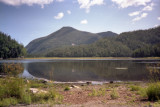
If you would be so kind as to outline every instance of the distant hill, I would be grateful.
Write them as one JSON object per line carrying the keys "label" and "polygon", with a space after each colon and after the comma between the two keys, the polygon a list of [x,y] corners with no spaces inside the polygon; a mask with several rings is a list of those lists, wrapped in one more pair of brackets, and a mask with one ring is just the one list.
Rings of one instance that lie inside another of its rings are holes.
{"label": "distant hill", "polygon": [[55,56],[62,57],[66,57],[64,56],[71,57],[132,57],[146,57],[159,56],[160,58],[160,26],[158,27],[146,30],[140,30],[129,32],[125,32],[111,38],[103,38],[93,43],[88,45],[84,45],[61,48],[55,50],[46,54],[46,56],[51,57]]}
{"label": "distant hill", "polygon": [[96,33],[99,35],[103,38],[108,37],[114,37],[119,35],[115,33],[110,31],[106,31],[108,32],[104,32]]}
{"label": "distant hill", "polygon": [[75,29],[70,27],[64,27],[57,31],[45,37],[40,38],[34,40],[27,45],[27,50],[29,54],[38,56],[57,57],[131,57],[129,56],[136,57],[145,57],[160,56],[160,26],[158,27],[145,30],[141,30],[126,32],[124,32],[120,34],[119,35],[110,31],[106,32],[97,33],[97,34],[81,31]]}
{"label": "distant hill", "polygon": [[71,27],[64,27],[59,30],[47,36],[40,38],[34,40],[29,43],[26,47],[28,53],[31,54],[44,54],[50,51],[55,49],[64,47],[69,46],[75,46],[83,44],[89,44],[93,43],[98,40],[102,38],[102,37],[113,36],[111,35],[115,36],[116,34],[112,32],[105,32],[97,34],[87,32],[83,31],[80,31]]}

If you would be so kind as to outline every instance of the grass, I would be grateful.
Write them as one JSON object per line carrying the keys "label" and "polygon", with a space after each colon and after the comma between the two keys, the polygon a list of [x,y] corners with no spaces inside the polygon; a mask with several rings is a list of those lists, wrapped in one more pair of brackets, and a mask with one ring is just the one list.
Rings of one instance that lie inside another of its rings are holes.
{"label": "grass", "polygon": [[34,103],[38,103],[43,104],[47,103],[52,104],[57,103],[61,103],[63,99],[63,96],[59,94],[59,93],[54,90],[51,89],[48,93],[44,93],[34,94],[31,96],[31,98],[33,102]]}
{"label": "grass", "polygon": [[32,58],[29,57],[24,59],[133,59],[130,57],[30,57]]}
{"label": "grass", "polygon": [[104,96],[106,93],[106,89],[105,88],[101,88],[98,90],[93,89],[91,93],[87,94],[90,96]]}
{"label": "grass", "polygon": [[32,80],[28,81],[31,82],[29,84],[31,88],[46,88],[50,86],[47,84],[42,83],[41,80]]}
{"label": "grass", "polygon": [[156,82],[154,83],[150,83],[147,89],[146,90],[147,96],[149,101],[156,101],[160,100],[160,82]]}
{"label": "grass", "polygon": [[119,94],[117,90],[115,89],[113,89],[110,95],[111,99],[118,99],[119,98]]}
{"label": "grass", "polygon": [[[50,104],[61,103],[64,97],[57,92],[56,92],[54,87],[48,88],[50,87],[45,88],[48,90],[47,93],[39,93],[33,94],[35,93],[30,92],[29,88],[32,87],[44,88],[46,85],[39,82],[41,81],[33,81],[33,80],[28,83],[25,82],[25,79],[12,77],[8,77],[6,78],[0,78],[0,106],[7,106],[19,104],[35,104],[39,103],[43,104],[45,103]],[[36,84],[38,85],[35,85]]]}
{"label": "grass", "polygon": [[131,88],[130,91],[138,91],[142,88],[140,86],[132,85],[129,87]]}
{"label": "grass", "polygon": [[[7,77],[7,79],[1,79],[0,82],[0,106],[2,106],[13,105],[19,103],[29,104],[31,103],[29,90],[28,85],[25,85],[23,79],[19,78],[11,78]],[[6,105],[5,104],[6,102]]]}

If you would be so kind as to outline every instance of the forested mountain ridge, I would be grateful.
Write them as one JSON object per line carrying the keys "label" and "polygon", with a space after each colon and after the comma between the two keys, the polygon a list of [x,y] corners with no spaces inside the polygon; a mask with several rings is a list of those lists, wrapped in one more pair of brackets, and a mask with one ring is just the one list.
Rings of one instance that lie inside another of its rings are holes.
{"label": "forested mountain ridge", "polygon": [[[84,32],[86,31],[80,31],[71,27],[64,27],[59,30],[45,37],[44,37],[37,39],[36,39],[32,41],[26,46],[27,50],[28,53],[33,54],[45,53],[51,50],[52,50],[63,47],[64,46],[75,46],[83,44],[89,44],[93,43],[101,38],[102,38],[102,36],[94,33]],[[110,37],[112,34],[115,35],[117,34],[110,32],[109,33]]]}
{"label": "forested mountain ridge", "polygon": [[126,32],[122,33],[116,37],[116,41],[119,41],[128,46],[130,49],[134,50],[138,48],[141,48],[148,45],[152,45],[160,43],[160,26],[156,28],[152,28],[147,30],[139,30],[130,32]]}
{"label": "forested mountain ridge", "polygon": [[[94,34],[93,33],[93,37],[97,37],[93,39],[92,37],[92,40],[94,41],[88,42],[91,40],[89,39],[86,40],[90,40],[86,42],[88,43],[77,44],[75,45],[64,45],[60,47],[52,49],[44,54],[43,55],[48,57],[96,57],[131,57],[129,56],[136,57],[141,57],[156,56],[160,56],[160,26],[158,27],[145,30],[140,30],[128,32],[125,32],[118,35],[112,32],[111,32],[111,36],[105,34],[110,33],[110,32],[105,32]],[[63,33],[61,34],[66,34],[61,37],[65,37],[67,33]],[[75,29],[71,28],[73,29],[69,29],[74,31]],[[87,33],[88,35],[88,31],[83,33]],[[56,33],[60,31],[60,30],[56,32],[54,33]],[[67,30],[65,30],[68,32],[71,32]],[[54,38],[54,36],[51,36],[50,34],[50,36]],[[83,38],[86,36],[82,36]],[[41,53],[40,56],[42,56],[42,55]]]}
{"label": "forested mountain ridge", "polygon": [[24,56],[26,54],[26,50],[22,44],[19,44],[16,40],[12,39],[11,38],[10,36],[1,32],[0,33],[0,58],[6,59],[9,58],[15,58]]}
{"label": "forested mountain ridge", "polygon": [[111,31],[106,31],[108,32],[104,32],[96,33],[99,35],[103,38],[108,37],[114,37],[119,35]]}

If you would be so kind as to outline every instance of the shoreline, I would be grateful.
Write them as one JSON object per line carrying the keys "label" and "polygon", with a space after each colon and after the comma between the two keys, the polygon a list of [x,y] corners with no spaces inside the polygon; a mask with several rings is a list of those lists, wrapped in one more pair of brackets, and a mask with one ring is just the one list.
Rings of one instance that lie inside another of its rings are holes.
{"label": "shoreline", "polygon": [[20,60],[35,59],[59,59],[62,60],[60,59],[65,60],[160,60],[160,57],[136,57],[138,58],[130,57],[27,57],[25,58],[14,58],[4,59],[0,59],[0,61],[3,60]]}

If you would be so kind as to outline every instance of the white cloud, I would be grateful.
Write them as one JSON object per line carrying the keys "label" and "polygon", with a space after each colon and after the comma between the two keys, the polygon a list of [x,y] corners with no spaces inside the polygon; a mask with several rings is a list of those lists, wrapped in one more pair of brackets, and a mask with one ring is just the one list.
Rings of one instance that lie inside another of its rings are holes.
{"label": "white cloud", "polygon": [[53,2],[53,0],[0,0],[0,2],[2,2],[8,5],[17,6],[19,6],[25,4],[29,6],[32,6],[34,4],[40,5],[42,9],[43,7],[44,9],[44,5],[49,4]]}
{"label": "white cloud", "polygon": [[82,8],[86,9],[87,14],[89,11],[90,13],[90,7],[96,5],[103,5],[104,4],[104,0],[77,0],[80,5],[80,8]]}
{"label": "white cloud", "polygon": [[126,8],[130,6],[137,6],[144,5],[144,6],[152,0],[112,0],[112,2],[117,3],[115,4],[119,5],[120,8]]}
{"label": "white cloud", "polygon": [[55,0],[58,2],[63,2],[65,0]]}
{"label": "white cloud", "polygon": [[156,25],[153,26],[156,27],[160,26],[160,25],[156,24]]}
{"label": "white cloud", "polygon": [[159,20],[160,20],[160,17],[156,18]]}
{"label": "white cloud", "polygon": [[[143,18],[147,17],[148,13],[144,13],[141,12],[151,11],[153,10],[154,3],[151,3],[145,6],[144,7],[144,8],[139,11],[137,11],[127,14],[132,17],[132,16],[136,16],[132,21],[137,21],[142,19]],[[138,15],[141,14],[139,13],[143,13],[140,15],[141,16],[137,16]]]}
{"label": "white cloud", "polygon": [[154,3],[149,4],[151,5],[146,6],[141,10],[143,11],[152,11],[153,9]]}
{"label": "white cloud", "polygon": [[152,7],[151,6],[147,6],[143,8],[143,11],[151,11],[152,9]]}
{"label": "white cloud", "polygon": [[58,15],[53,17],[56,19],[60,19],[64,17],[64,14],[65,13],[61,12],[57,14]]}
{"label": "white cloud", "polygon": [[66,13],[71,14],[71,11],[69,10],[66,11],[68,12]]}
{"label": "white cloud", "polygon": [[140,14],[142,12],[140,11],[136,11],[131,13],[127,14],[130,16],[135,16]]}
{"label": "white cloud", "polygon": [[80,22],[82,24],[87,24],[89,22],[85,19]]}
{"label": "white cloud", "polygon": [[147,17],[148,13],[143,13],[139,16],[138,16],[132,20],[133,22],[138,21],[146,17]]}

